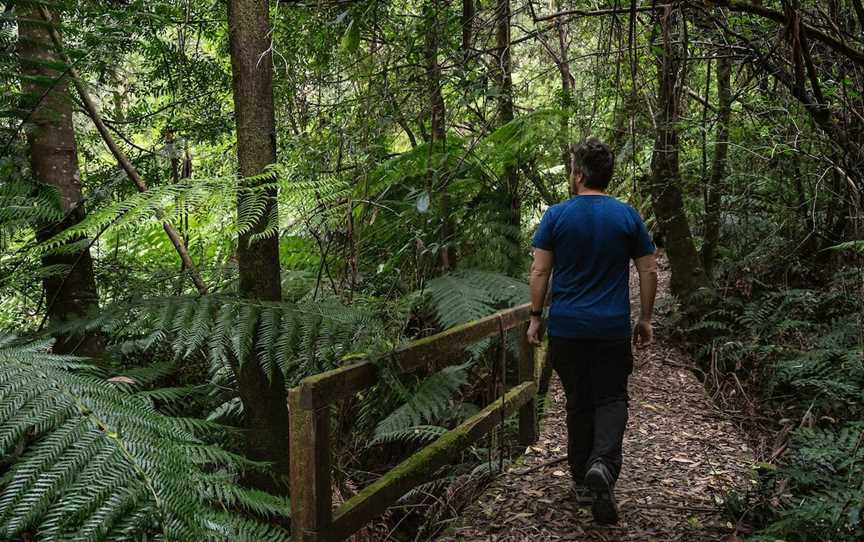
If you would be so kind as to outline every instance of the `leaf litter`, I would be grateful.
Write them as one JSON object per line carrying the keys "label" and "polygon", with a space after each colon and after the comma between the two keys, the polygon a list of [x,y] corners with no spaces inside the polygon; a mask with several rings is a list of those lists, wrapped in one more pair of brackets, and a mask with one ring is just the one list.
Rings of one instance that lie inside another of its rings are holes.
{"label": "leaf litter", "polygon": [[[741,540],[734,526],[723,514],[725,495],[732,490],[745,491],[752,483],[753,453],[733,421],[715,406],[694,374],[686,369],[694,363],[687,355],[662,341],[634,353],[634,371],[630,383],[630,417],[624,443],[624,466],[615,490],[622,517],[616,526],[601,526],[593,522],[590,508],[577,506],[569,496],[570,476],[563,459],[566,454],[566,432],[563,389],[555,376],[550,387],[541,435],[537,443],[526,448],[522,462],[511,466],[498,476],[437,540],[447,542],[665,541]],[[660,296],[668,296],[668,270],[661,272]],[[637,285],[631,283],[631,293],[639,291]]]}

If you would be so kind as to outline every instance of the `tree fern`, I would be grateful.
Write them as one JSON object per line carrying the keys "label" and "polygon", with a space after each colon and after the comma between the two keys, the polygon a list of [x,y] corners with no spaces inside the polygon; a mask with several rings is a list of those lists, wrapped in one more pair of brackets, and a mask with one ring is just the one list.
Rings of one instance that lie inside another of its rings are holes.
{"label": "tree fern", "polygon": [[[55,188],[28,182],[19,179],[11,180],[5,180],[6,172],[0,172],[0,179],[4,179],[0,186],[0,244],[8,236],[18,229],[24,227],[32,227],[41,223],[53,222],[63,219],[63,214],[59,202],[59,195]],[[0,160],[0,168],[5,164]]]}
{"label": "tree fern", "polygon": [[440,325],[445,329],[490,315],[498,310],[527,302],[529,298],[528,286],[524,282],[499,274],[485,271],[464,269],[430,280],[425,289],[429,305],[433,310]]}
{"label": "tree fern", "polygon": [[[213,294],[202,296],[174,296],[145,299],[105,306],[97,319],[72,321],[55,330],[68,333],[98,326],[119,335],[130,332],[135,333],[120,347],[129,350],[136,345],[149,348],[161,344],[169,346],[177,360],[197,355],[208,358],[214,372],[229,364],[231,359],[260,363],[270,371],[280,370],[286,375],[286,385],[292,386],[305,376],[338,367],[343,356],[367,348],[384,334],[383,326],[369,311],[344,305],[334,300],[313,303],[261,302],[246,300],[223,294]],[[253,343],[255,327],[259,326],[257,343]],[[254,348],[256,356],[250,356]]]}
{"label": "tree fern", "polygon": [[154,410],[147,397],[129,393],[104,380],[78,359],[47,354],[51,342],[21,343],[10,335],[1,335],[0,344],[0,447],[5,463],[0,480],[0,539],[34,536],[46,540],[138,540],[150,536],[166,540],[190,540],[253,539],[257,532],[268,532],[274,540],[286,539],[285,534],[254,520],[217,511],[214,505],[235,511],[246,510],[264,516],[287,515],[287,501],[272,496],[239,488],[232,481],[239,469],[256,467],[239,457],[201,441],[195,433],[211,429],[205,421],[165,417]]}
{"label": "tree fern", "polygon": [[471,365],[470,362],[461,365],[449,366],[423,380],[411,393],[409,399],[389,415],[378,423],[376,430],[376,439],[383,439],[388,435],[440,419],[448,409],[452,396],[468,381],[468,372]]}
{"label": "tree fern", "polygon": [[[312,180],[298,178],[287,164],[273,166],[262,174],[242,181],[262,181],[252,187],[243,182],[239,187],[236,178],[229,176],[198,177],[193,181],[151,186],[147,192],[130,194],[99,205],[90,205],[87,217],[80,222],[39,243],[33,243],[18,255],[17,259],[31,258],[64,249],[69,242],[84,238],[86,243],[98,235],[105,236],[122,231],[131,232],[164,222],[179,223],[190,213],[205,212],[217,220],[224,216],[234,216],[239,191],[248,197],[242,198],[243,205],[237,211],[237,221],[219,221],[219,230],[212,235],[229,235],[233,237],[249,232],[251,227],[263,218],[267,227],[255,237],[278,235],[281,226],[276,220],[276,215],[262,217],[269,191],[276,191],[281,206],[295,216],[304,217],[320,207],[338,206],[351,194],[344,182],[328,178]],[[35,189],[27,183],[4,183],[0,195],[0,228],[8,228],[39,219],[56,218],[58,206],[52,203],[50,189]],[[310,207],[309,201],[317,202]]]}

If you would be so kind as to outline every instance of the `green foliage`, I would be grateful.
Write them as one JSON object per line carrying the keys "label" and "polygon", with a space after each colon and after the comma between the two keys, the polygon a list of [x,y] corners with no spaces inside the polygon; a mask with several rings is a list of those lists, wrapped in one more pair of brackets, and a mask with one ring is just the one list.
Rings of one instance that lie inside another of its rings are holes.
{"label": "green foliage", "polygon": [[[115,139],[151,187],[146,194],[136,193],[86,116],[76,111],[74,129],[86,219],[47,240],[40,234],[63,217],[55,192],[33,182],[26,137],[34,107],[58,79],[24,74],[23,67],[40,65],[64,72],[64,63],[18,58],[18,15],[30,2],[21,0],[0,16],[0,326],[36,337],[101,328],[110,345],[104,363],[132,381],[107,383],[86,367],[64,369],[173,424],[159,412],[238,422],[244,414],[233,377],[236,364],[252,362],[285,374],[288,387],[307,375],[340,366],[351,359],[527,301],[527,289],[517,279],[527,265],[527,239],[544,205],[566,195],[561,146],[594,134],[609,141],[618,159],[612,193],[651,215],[648,186],[657,121],[653,24],[637,26],[630,56],[618,46],[628,41],[626,27],[606,16],[561,20],[571,47],[567,53],[534,17],[555,6],[513,9],[513,121],[500,125],[499,63],[487,61],[495,48],[494,5],[476,3],[471,44],[463,45],[459,3],[345,2],[306,3],[301,9],[276,1],[270,11],[276,133],[278,164],[251,180],[237,177],[235,114],[224,3],[154,0],[146,2],[49,2],[68,54]],[[807,65],[811,91],[821,87],[829,122],[848,137],[828,137],[788,89],[770,84],[769,61],[797,81],[787,47],[777,47],[777,22],[729,12],[722,29],[689,25],[694,50],[681,71],[677,147],[685,217],[698,245],[714,143],[716,93],[710,58],[735,55],[730,154],[722,189],[718,282],[725,299],[689,330],[718,369],[765,384],[765,397],[783,397],[824,431],[837,431],[843,419],[861,419],[862,376],[855,316],[861,283],[830,293],[805,287],[822,283],[824,269],[849,265],[862,252],[854,199],[861,175],[850,157],[860,156],[860,76],[836,50],[815,43]],[[398,451],[425,443],[476,408],[497,343],[494,337],[468,349],[463,366],[421,377],[399,377],[383,363],[381,382],[340,413],[351,437]],[[46,324],[42,278],[67,276],[70,265],[44,265],[43,256],[87,247],[93,260],[100,305],[90,319]],[[190,482],[208,525],[225,539],[275,540],[280,530],[234,513],[239,508],[266,517],[283,506],[230,484],[200,491]],[[266,227],[251,238],[278,238],[284,304],[236,299],[236,240],[262,221]],[[435,33],[447,141],[430,145],[430,91],[426,40]],[[166,220],[181,234],[212,295],[191,298],[188,276],[161,228]],[[839,9],[814,20],[813,2],[801,8],[802,21],[831,28],[859,50],[860,23]],[[226,458],[223,465],[206,464],[189,476],[232,475],[241,468]],[[47,395],[25,404],[29,414],[52,416]],[[173,418],[193,438],[212,425]],[[454,468],[422,490],[440,491],[456,477]],[[567,57],[572,77],[565,91],[556,61]],[[457,272],[442,275],[443,249],[454,256]],[[136,450],[161,443],[162,435],[135,439]],[[813,525],[828,525],[830,512],[812,512]],[[839,439],[819,438],[825,449],[846,449]],[[263,214],[274,191],[280,213]],[[806,520],[789,513],[788,533]],[[0,468],[0,489],[9,482],[6,462]],[[818,490],[796,482],[805,499]],[[24,440],[24,455],[43,439]],[[622,68],[632,57],[633,79]],[[839,495],[845,488],[818,481]],[[146,535],[160,538],[152,521]],[[796,439],[790,454],[806,445]],[[70,84],[70,99],[81,102]]]}
{"label": "green foliage", "polygon": [[554,156],[560,152],[560,123],[568,112],[557,109],[544,108],[519,116],[512,121],[499,127],[490,133],[481,143],[477,153],[486,165],[487,164],[499,175],[507,166],[517,166],[539,156]]}
{"label": "green foliage", "polygon": [[487,316],[503,308],[519,305],[529,301],[528,287],[526,283],[498,273],[472,269],[462,269],[433,279],[426,284],[425,291],[428,297],[428,305],[434,312],[437,322],[445,329]]}
{"label": "green foliage", "polygon": [[787,485],[786,490],[794,497],[782,505],[775,520],[753,540],[770,541],[782,539],[792,542],[804,542],[826,540],[834,542],[852,542],[864,539],[864,522],[862,518],[864,501],[864,422],[850,422],[834,429],[806,428],[796,431],[792,443],[792,458],[785,466],[774,473],[762,483],[778,483],[783,480]]}
{"label": "green foliage", "polygon": [[288,502],[260,492],[241,489],[233,481],[240,468],[261,468],[200,439],[195,433],[215,431],[216,427],[196,419],[169,418],[156,412],[148,399],[102,379],[93,369],[75,358],[45,353],[51,342],[22,343],[9,334],[0,339],[0,450],[4,458],[0,472],[0,537],[7,539],[32,536],[46,540],[139,540],[150,536],[166,540],[194,540],[253,539],[266,531],[271,540],[287,540],[287,536],[275,528],[240,514],[243,510],[265,517],[287,516]]}
{"label": "green foliage", "polygon": [[450,366],[422,380],[417,387],[409,392],[408,400],[389,415],[378,423],[375,433],[377,440],[386,440],[398,433],[409,436],[413,439],[411,431],[421,424],[441,419],[451,405],[451,398],[467,381],[471,362],[460,365]]}
{"label": "green foliage", "polygon": [[[7,237],[23,227],[29,227],[52,222],[62,219],[63,215],[56,189],[42,185],[36,185],[24,181],[19,180],[0,183],[0,248],[7,244]],[[11,167],[10,163],[5,160],[0,160],[0,167]],[[9,172],[0,172],[0,179],[4,178]]]}
{"label": "green foliage", "polygon": [[[377,419],[373,444],[396,441],[412,444],[429,440],[436,435],[437,426],[421,425],[435,422],[460,421],[463,409],[459,408],[456,395],[468,381],[477,364],[484,359],[484,354],[493,353],[496,349],[491,338],[469,346],[467,350],[468,361],[460,365],[451,365],[412,384],[407,384],[399,376],[392,374],[387,364],[386,354],[382,357],[381,370],[384,381],[365,399],[362,420]],[[487,316],[503,308],[527,302],[528,290],[526,283],[495,273],[471,269],[461,269],[428,281],[423,294],[422,307],[431,311],[442,330]],[[517,351],[515,334],[508,332],[506,346],[512,353]]]}
{"label": "green foliage", "polygon": [[791,411],[784,416],[801,416],[803,427],[794,432],[783,460],[774,468],[760,470],[759,487],[736,504],[738,517],[745,516],[762,528],[752,540],[763,542],[781,539],[793,542],[860,540],[864,532],[860,509],[864,501],[864,470],[864,426],[859,421],[864,410],[864,362],[860,340],[860,317],[854,300],[850,300],[847,291],[856,289],[856,274],[840,272],[825,289],[793,289],[762,292],[748,300],[731,297],[715,300],[705,319],[689,328],[688,333],[709,338],[701,353],[706,357],[712,352],[718,369],[759,380],[766,401],[778,396]]}
{"label": "green foliage", "polygon": [[838,251],[849,251],[861,253],[864,253],[864,240],[856,240],[842,243],[829,248]]}
{"label": "green foliage", "polygon": [[317,302],[275,303],[246,300],[222,294],[200,296],[152,298],[105,307],[97,319],[71,322],[55,330],[79,333],[96,326],[117,337],[131,330],[134,334],[116,347],[128,354],[152,349],[160,345],[170,347],[176,360],[206,356],[215,375],[231,373],[232,363],[260,363],[269,375],[280,369],[286,380],[286,386],[292,387],[303,377],[337,367],[342,358],[350,354],[361,352],[384,334],[381,324],[373,315],[359,307],[349,307],[334,300]]}
{"label": "green foliage", "polygon": [[426,444],[436,439],[448,431],[448,429],[444,427],[432,425],[419,425],[402,429],[398,429],[391,431],[380,429],[372,444],[372,445],[396,442]]}

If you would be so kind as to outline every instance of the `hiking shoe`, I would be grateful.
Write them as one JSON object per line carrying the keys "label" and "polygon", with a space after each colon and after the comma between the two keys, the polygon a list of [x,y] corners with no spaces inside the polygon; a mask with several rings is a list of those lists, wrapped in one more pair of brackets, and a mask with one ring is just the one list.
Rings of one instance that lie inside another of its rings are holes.
{"label": "hiking shoe", "polygon": [[590,491],[588,487],[582,483],[579,483],[574,481],[570,487],[570,495],[574,503],[578,506],[587,506],[593,504],[593,499]]}
{"label": "hiking shoe", "polygon": [[605,465],[598,461],[594,463],[588,471],[585,477],[585,484],[589,489],[593,498],[592,513],[595,521],[602,524],[612,524],[617,523],[619,517],[617,505],[613,493],[613,479],[611,474]]}

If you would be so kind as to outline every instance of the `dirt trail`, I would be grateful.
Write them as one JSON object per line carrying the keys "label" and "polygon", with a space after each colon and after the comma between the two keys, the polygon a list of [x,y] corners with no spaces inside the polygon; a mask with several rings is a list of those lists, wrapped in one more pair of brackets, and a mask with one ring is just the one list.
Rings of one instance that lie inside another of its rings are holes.
{"label": "dirt trail", "polygon": [[[752,453],[733,423],[713,405],[701,384],[687,368],[692,362],[687,356],[663,340],[662,320],[658,328],[660,342],[635,354],[635,369],[630,382],[630,419],[624,445],[624,467],[615,491],[621,510],[621,522],[612,528],[593,524],[590,509],[576,507],[568,498],[569,475],[566,463],[553,461],[566,455],[566,434],[563,391],[556,377],[552,381],[540,439],[521,460],[500,476],[465,510],[456,526],[451,527],[438,541],[654,541],[695,541],[724,540],[733,533],[733,526],[721,516],[724,493],[733,488],[745,489],[750,482],[749,472],[753,461]],[[668,272],[662,270],[659,305],[668,299]],[[638,287],[631,283],[631,294],[638,295]]]}

